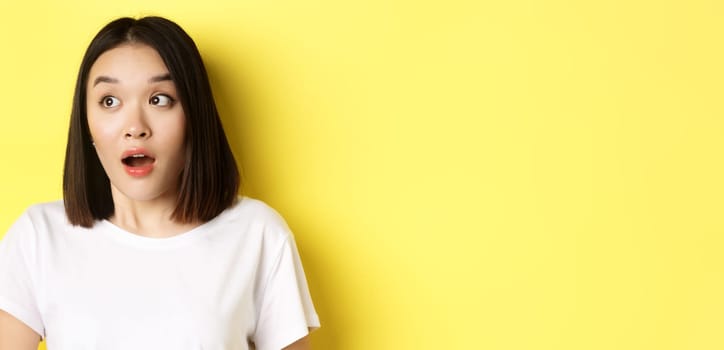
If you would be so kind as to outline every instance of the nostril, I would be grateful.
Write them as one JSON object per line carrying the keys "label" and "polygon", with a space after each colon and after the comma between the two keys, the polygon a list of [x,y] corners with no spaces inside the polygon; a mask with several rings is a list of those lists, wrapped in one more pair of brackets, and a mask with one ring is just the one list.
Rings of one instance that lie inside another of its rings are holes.
{"label": "nostril", "polygon": [[137,132],[126,132],[124,135],[125,138],[145,138],[149,136],[150,134],[150,133],[145,131],[143,132],[135,133]]}

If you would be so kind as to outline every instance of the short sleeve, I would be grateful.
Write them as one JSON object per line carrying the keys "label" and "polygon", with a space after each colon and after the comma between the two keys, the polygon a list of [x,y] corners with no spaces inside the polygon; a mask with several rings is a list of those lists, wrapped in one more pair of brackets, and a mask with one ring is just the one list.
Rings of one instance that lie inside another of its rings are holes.
{"label": "short sleeve", "polygon": [[26,212],[13,224],[0,243],[0,308],[27,325],[42,337],[44,328],[36,297],[37,293],[36,286],[34,282],[36,262],[35,232],[31,220]]}
{"label": "short sleeve", "polygon": [[279,350],[289,345],[308,334],[310,329],[315,329],[319,327],[320,323],[314,308],[299,255],[291,233],[288,233],[271,268],[267,282],[263,288],[257,324],[253,339],[257,350]]}

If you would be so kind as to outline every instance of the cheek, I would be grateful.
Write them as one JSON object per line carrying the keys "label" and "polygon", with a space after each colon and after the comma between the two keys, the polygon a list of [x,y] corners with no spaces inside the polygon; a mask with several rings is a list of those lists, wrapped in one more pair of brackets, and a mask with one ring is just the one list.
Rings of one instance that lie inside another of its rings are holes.
{"label": "cheek", "polygon": [[117,134],[117,127],[111,123],[99,123],[90,119],[88,124],[90,133],[92,138],[96,145],[100,144],[104,144],[108,142],[114,138],[113,135]]}
{"label": "cheek", "polygon": [[91,114],[88,117],[88,124],[90,136],[93,141],[95,150],[102,162],[105,162],[105,155],[113,150],[114,144],[116,143],[119,127],[118,123],[108,120],[104,120],[101,118],[94,118]]}
{"label": "cheek", "polygon": [[111,115],[106,111],[102,110],[95,104],[87,106],[87,122],[91,136],[96,143],[96,144],[109,141],[110,140],[116,140],[123,127],[123,119],[118,115]]}
{"label": "cheek", "polygon": [[172,121],[170,121],[163,129],[168,131],[168,137],[167,141],[169,145],[173,145],[177,150],[185,150],[185,119],[182,114],[181,116]]}
{"label": "cheek", "polygon": [[86,108],[86,120],[88,127],[90,133],[93,140],[97,143],[98,135],[102,134],[102,128],[97,117],[95,115],[93,106],[88,105]]}

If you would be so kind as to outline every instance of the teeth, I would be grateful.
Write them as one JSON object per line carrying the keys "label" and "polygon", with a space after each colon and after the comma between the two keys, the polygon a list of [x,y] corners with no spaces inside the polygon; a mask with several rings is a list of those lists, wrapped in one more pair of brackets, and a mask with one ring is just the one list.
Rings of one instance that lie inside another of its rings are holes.
{"label": "teeth", "polygon": [[138,158],[145,157],[145,155],[141,154],[135,154],[131,156],[134,158]]}

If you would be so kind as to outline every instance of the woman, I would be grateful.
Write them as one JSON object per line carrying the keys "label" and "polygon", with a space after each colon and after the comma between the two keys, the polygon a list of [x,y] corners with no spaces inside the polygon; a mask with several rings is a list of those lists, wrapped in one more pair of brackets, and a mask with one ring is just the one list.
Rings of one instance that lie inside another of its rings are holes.
{"label": "woman", "polygon": [[0,244],[0,349],[36,349],[40,339],[45,337],[48,350],[109,349],[309,349],[307,333],[319,325],[292,236],[280,215],[259,201],[237,197],[239,174],[219,119],[202,59],[192,39],[176,24],[159,16],[138,19],[122,18],[107,24],[92,41],[83,58],[75,90],[64,172],[64,201],[32,206],[20,217]]}

